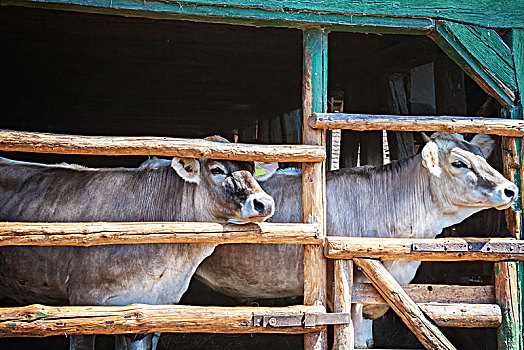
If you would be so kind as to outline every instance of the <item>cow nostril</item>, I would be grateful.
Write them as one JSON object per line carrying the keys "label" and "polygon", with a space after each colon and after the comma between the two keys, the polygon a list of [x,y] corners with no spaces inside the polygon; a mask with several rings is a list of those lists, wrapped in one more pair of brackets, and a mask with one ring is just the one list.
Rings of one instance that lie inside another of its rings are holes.
{"label": "cow nostril", "polygon": [[253,202],[254,209],[258,212],[263,212],[265,207],[263,203],[256,199],[254,199]]}
{"label": "cow nostril", "polygon": [[515,195],[515,191],[511,189],[507,188],[505,189],[504,190],[504,194],[509,198],[513,198]]}

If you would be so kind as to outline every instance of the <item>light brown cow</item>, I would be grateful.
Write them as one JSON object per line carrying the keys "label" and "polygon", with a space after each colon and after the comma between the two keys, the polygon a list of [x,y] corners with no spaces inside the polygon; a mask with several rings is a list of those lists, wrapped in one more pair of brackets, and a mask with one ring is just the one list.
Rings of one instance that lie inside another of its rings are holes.
{"label": "light brown cow", "polygon": [[[274,213],[274,201],[260,187],[252,175],[254,166],[252,162],[219,161],[202,159],[174,158],[168,167],[131,169],[95,169],[64,165],[48,165],[18,162],[0,158],[0,221],[58,222],[117,221],[205,221],[242,223],[263,221]],[[133,303],[160,304],[176,304],[187,289],[190,279],[200,262],[214,251],[216,244],[140,244],[136,245],[112,245],[88,247],[0,247],[0,302],[5,305],[36,303],[56,305],[127,305]],[[94,336],[77,336],[71,341],[72,347],[94,347]],[[148,348],[151,342],[151,335],[143,340],[131,343],[130,347]]]}
{"label": "light brown cow", "polygon": [[[434,238],[444,228],[458,223],[474,213],[487,208],[506,209],[513,203],[517,196],[517,187],[506,179],[486,162],[485,157],[491,153],[493,142],[487,135],[476,135],[471,142],[466,142],[461,136],[435,132],[418,155],[380,167],[368,166],[331,172],[327,174],[327,234],[337,236]],[[197,268],[196,276],[213,289],[242,300],[299,296],[303,294],[303,247],[298,245],[248,245],[235,244],[221,246]],[[279,172],[261,184],[265,191],[274,197],[277,209],[273,218],[274,222],[302,222],[302,189],[300,173]],[[385,266],[399,283],[410,283],[421,262],[409,261],[405,262],[384,262]],[[364,321],[361,306],[353,309],[356,347],[366,347],[371,341],[371,321]],[[383,314],[383,310],[368,310],[368,316],[374,318]],[[356,276],[357,281],[365,281],[364,276]]]}

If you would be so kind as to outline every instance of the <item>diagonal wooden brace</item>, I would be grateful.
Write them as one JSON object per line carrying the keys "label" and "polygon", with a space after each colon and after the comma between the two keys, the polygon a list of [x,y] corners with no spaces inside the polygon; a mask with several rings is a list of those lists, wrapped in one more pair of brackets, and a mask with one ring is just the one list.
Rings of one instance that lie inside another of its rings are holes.
{"label": "diagonal wooden brace", "polygon": [[423,312],[420,308],[406,293],[394,278],[390,274],[378,260],[374,259],[354,258],[354,263],[361,268],[363,272],[376,288],[381,295],[419,340],[427,349],[456,349],[439,329]]}

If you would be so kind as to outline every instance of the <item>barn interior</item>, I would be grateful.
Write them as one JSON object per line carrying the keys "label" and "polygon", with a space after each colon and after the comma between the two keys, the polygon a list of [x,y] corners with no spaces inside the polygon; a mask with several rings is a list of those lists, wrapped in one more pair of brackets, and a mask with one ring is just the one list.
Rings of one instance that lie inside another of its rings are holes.
{"label": "barn interior", "polygon": [[[0,103],[3,109],[0,129],[88,135],[159,136],[199,138],[217,133],[233,141],[255,143],[299,143],[301,126],[302,32],[296,29],[264,28],[126,17],[2,6],[0,10],[0,32],[4,61],[1,66]],[[488,97],[430,38],[422,36],[361,34],[338,32],[329,34],[329,55],[328,95],[330,110],[351,113],[434,115],[476,115]],[[343,131],[341,144],[333,143],[333,159],[340,157],[339,167],[348,167],[367,164],[381,164],[416,152],[422,142],[419,134],[369,132],[363,133]],[[181,349],[302,348],[302,336],[266,335],[172,335],[161,337],[159,349]],[[431,283],[473,285],[493,284],[493,264],[466,261],[462,263],[423,263],[413,283]],[[13,159],[51,163],[68,162],[97,167],[139,165],[145,157],[110,157],[1,152],[1,156]],[[491,210],[482,212],[445,231],[442,236],[508,236],[503,213]],[[375,347],[421,348],[420,344],[391,311],[376,322]],[[443,330],[458,348],[496,349],[495,329],[449,329]],[[195,281],[182,301],[187,304],[238,305],[237,301],[211,291]],[[65,337],[53,337],[45,340],[33,339],[0,340],[0,348],[33,348],[36,341],[41,348],[67,347]],[[496,117],[500,106],[492,102],[482,115]],[[501,169],[501,155],[498,149],[489,160],[496,168]],[[111,337],[101,337],[100,341],[110,347]],[[300,300],[285,300],[278,303],[300,303]],[[259,305],[268,305],[274,301],[260,300]]]}

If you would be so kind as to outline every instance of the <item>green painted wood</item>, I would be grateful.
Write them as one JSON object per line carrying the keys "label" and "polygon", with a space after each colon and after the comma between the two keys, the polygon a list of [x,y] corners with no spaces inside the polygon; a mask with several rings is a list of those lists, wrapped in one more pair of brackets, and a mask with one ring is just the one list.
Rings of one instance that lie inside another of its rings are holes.
{"label": "green painted wood", "polygon": [[198,21],[212,23],[222,23],[261,26],[298,28],[303,29],[318,25],[333,31],[343,31],[365,33],[400,34],[426,35],[434,26],[434,21],[428,18],[372,16],[361,14],[322,13],[317,12],[279,11],[265,8],[245,6],[241,7],[232,7],[181,2],[113,0],[0,0],[2,4],[40,8],[64,10],[93,13],[142,17],[161,19],[172,19]]}
{"label": "green painted wood", "polygon": [[303,64],[305,65],[311,62],[312,72],[312,80],[311,82],[313,90],[312,103],[312,113],[319,113],[316,111],[327,111],[327,65],[328,61],[327,56],[328,35],[326,31],[327,30],[315,28],[316,29],[309,29],[304,31],[303,40],[305,58]]}
{"label": "green painted wood", "polygon": [[[522,106],[523,102],[522,99],[524,95],[524,29],[513,29],[511,40],[514,60],[515,64],[516,78],[520,99],[520,108],[512,116],[520,119],[524,119],[524,109]],[[518,326],[519,330],[518,332],[521,336],[520,341],[520,350],[524,350],[524,263],[517,263],[517,271],[519,282],[520,306],[520,321]],[[518,184],[520,191],[520,206],[516,209],[520,209],[522,214],[522,202],[523,188],[522,177],[524,174],[520,174],[516,180],[520,182]],[[522,170],[522,164],[524,164],[524,153],[522,147],[522,139],[517,139],[517,148],[520,153],[521,172]],[[524,239],[524,233],[521,228],[519,239]],[[523,219],[521,215],[521,220]]]}
{"label": "green painted wood", "polygon": [[[514,70],[514,64],[507,61],[506,53],[511,56],[511,52],[503,42],[496,32],[485,28],[463,28],[468,26],[442,21],[436,21],[435,30],[429,35],[471,78],[489,94],[494,97],[505,106],[510,106],[514,105],[516,97],[516,89],[515,74],[511,75],[511,70]],[[494,37],[487,42],[481,40],[476,36],[481,34],[484,39]],[[510,81],[504,81],[504,76]],[[513,75],[513,79],[509,78]]]}

